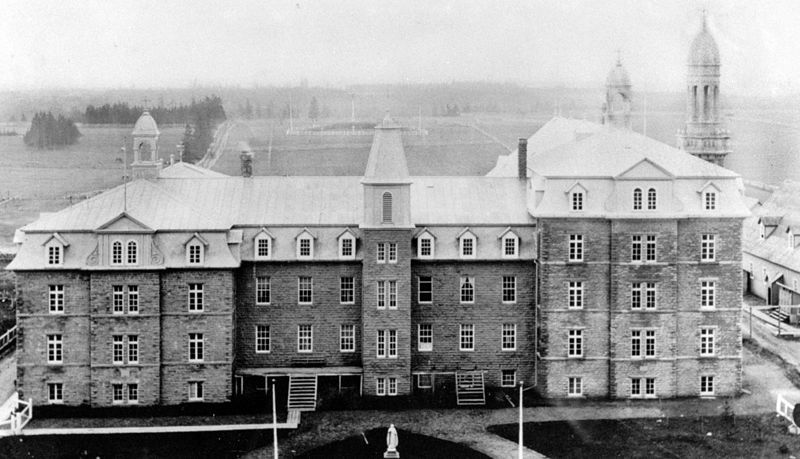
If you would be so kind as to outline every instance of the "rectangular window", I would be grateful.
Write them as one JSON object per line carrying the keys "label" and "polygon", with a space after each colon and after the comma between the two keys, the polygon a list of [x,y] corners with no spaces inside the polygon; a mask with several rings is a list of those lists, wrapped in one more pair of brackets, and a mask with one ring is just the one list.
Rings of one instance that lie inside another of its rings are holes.
{"label": "rectangular window", "polygon": [[644,283],[645,287],[645,291],[646,295],[645,300],[645,305],[646,309],[655,309],[657,305],[656,302],[656,284],[652,282]]}
{"label": "rectangular window", "polygon": [[389,263],[396,263],[397,261],[397,244],[395,243],[389,243],[388,246],[388,259]]}
{"label": "rectangular window", "polygon": [[48,402],[52,404],[56,404],[63,403],[63,383],[47,383],[48,391]]}
{"label": "rectangular window", "polygon": [[112,363],[116,365],[120,365],[124,363],[124,337],[121,335],[112,335]]}
{"label": "rectangular window", "polygon": [[505,257],[517,257],[517,238],[513,236],[509,235],[503,239],[503,248],[504,252],[503,253]]}
{"label": "rectangular window", "polygon": [[579,192],[576,192],[572,193],[572,210],[575,211],[579,211],[583,210],[583,193]]}
{"label": "rectangular window", "polygon": [[386,309],[386,281],[382,280],[378,280],[376,288],[377,302],[377,309]]}
{"label": "rectangular window", "polygon": [[640,310],[642,305],[642,283],[635,282],[631,284],[631,309],[636,310]]}
{"label": "rectangular window", "polygon": [[512,387],[516,386],[516,370],[510,369],[501,370],[501,387]]}
{"label": "rectangular window", "polygon": [[716,235],[712,234],[701,234],[701,261],[715,261],[715,249]]}
{"label": "rectangular window", "polygon": [[397,309],[397,281],[393,280],[389,280],[391,281],[387,281],[388,291],[388,305],[389,309]]}
{"label": "rectangular window", "polygon": [[201,246],[197,244],[193,244],[188,247],[189,252],[188,256],[188,260],[189,264],[197,264],[201,263]]}
{"label": "rectangular window", "polygon": [[128,314],[138,314],[139,310],[139,294],[138,285],[128,285]]}
{"label": "rectangular window", "polygon": [[201,333],[189,333],[189,355],[188,360],[191,362],[202,362],[204,359],[204,335]]}
{"label": "rectangular window", "polygon": [[637,262],[642,261],[642,235],[631,235],[631,262]]}
{"label": "rectangular window", "polygon": [[418,303],[432,303],[432,278],[429,276],[418,276]]}
{"label": "rectangular window", "polygon": [[397,329],[391,329],[389,330],[381,329],[377,330],[376,353],[377,358],[397,358]]}
{"label": "rectangular window", "polygon": [[432,351],[433,343],[433,339],[432,324],[418,324],[418,350],[427,352],[428,351]]}
{"label": "rectangular window", "polygon": [[50,334],[52,335],[47,335],[48,363],[56,363],[58,364],[63,363],[63,342],[61,334]]}
{"label": "rectangular window", "polygon": [[463,237],[461,240],[461,253],[462,257],[473,257],[475,253],[474,252],[474,239],[470,237]]}
{"label": "rectangular window", "polygon": [[128,364],[139,364],[139,340],[137,335],[128,335]]}
{"label": "rectangular window", "polygon": [[350,238],[346,237],[341,240],[340,256],[344,258],[353,256],[353,244],[354,240]]}
{"label": "rectangular window", "polygon": [[64,313],[64,285],[49,285],[49,313]]}
{"label": "rectangular window", "polygon": [[312,277],[306,276],[299,276],[298,279],[298,303],[303,304],[311,304],[313,301],[313,281]]}
{"label": "rectangular window", "polygon": [[645,262],[653,262],[657,261],[656,250],[656,242],[657,240],[656,235],[646,235],[646,246],[645,257],[646,255]]}
{"label": "rectangular window", "polygon": [[124,311],[124,287],[121,285],[112,285],[112,313],[117,314],[122,314]]}
{"label": "rectangular window", "polygon": [[569,261],[574,262],[578,262],[583,261],[583,235],[579,234],[569,234]]}
{"label": "rectangular window", "polygon": [[502,276],[502,303],[516,303],[516,276]]}
{"label": "rectangular window", "polygon": [[583,395],[582,390],[582,377],[568,377],[568,397],[579,397]]}
{"label": "rectangular window", "polygon": [[583,330],[579,329],[570,329],[568,332],[568,357],[583,357]]}
{"label": "rectangular window", "polygon": [[642,384],[641,386],[642,378],[632,378],[631,381],[630,396],[633,398],[639,398],[643,396],[642,389]]}
{"label": "rectangular window", "polygon": [[346,324],[344,325],[340,325],[340,352],[355,352],[355,325],[351,324]]}
{"label": "rectangular window", "polygon": [[701,283],[701,293],[700,291],[701,299],[701,308],[715,308],[715,281],[711,280],[702,280]]}
{"label": "rectangular window", "polygon": [[704,375],[700,377],[700,396],[714,396],[714,376]]}
{"label": "rectangular window", "polygon": [[61,247],[57,246],[49,246],[48,249],[48,265],[57,265],[61,264]]}
{"label": "rectangular window", "polygon": [[271,331],[269,325],[256,325],[255,332],[255,353],[269,353],[271,349]]}
{"label": "rectangular window", "polygon": [[474,324],[460,324],[460,332],[459,347],[460,351],[474,351]]}
{"label": "rectangular window", "polygon": [[256,276],[256,304],[263,305],[270,304],[271,300],[271,281],[270,277],[262,276]]}
{"label": "rectangular window", "polygon": [[350,276],[340,277],[340,303],[345,304],[350,304],[354,303],[354,277]]}
{"label": "rectangular window", "polygon": [[118,404],[124,402],[123,384],[112,384],[112,403]]}
{"label": "rectangular window", "polygon": [[631,390],[630,394],[631,398],[653,398],[656,396],[655,383],[655,378],[648,377],[650,378],[631,378]]}
{"label": "rectangular window", "polygon": [[393,329],[388,331],[388,358],[397,358],[398,354],[397,347],[397,330]]}
{"label": "rectangular window", "polygon": [[713,356],[715,353],[715,329],[711,328],[701,328],[700,333],[700,356]]}
{"label": "rectangular window", "polygon": [[570,309],[579,309],[583,308],[583,282],[579,281],[570,281],[568,284],[568,298],[569,302],[568,305]]}
{"label": "rectangular window", "polygon": [[432,239],[425,237],[427,238],[421,238],[418,240],[419,244],[419,257],[428,257],[432,256]]}
{"label": "rectangular window", "polygon": [[299,257],[311,257],[311,239],[307,238],[301,238],[299,241]]}
{"label": "rectangular window", "polygon": [[708,192],[704,193],[704,204],[705,210],[715,210],[716,208],[716,193],[714,192]]}
{"label": "rectangular window", "polygon": [[385,396],[386,394],[386,378],[376,378],[376,395],[379,396]]}
{"label": "rectangular window", "polygon": [[257,248],[257,258],[270,258],[270,240],[264,237],[256,240]]}
{"label": "rectangular window", "polygon": [[505,351],[511,351],[516,350],[516,324],[502,324],[501,341],[501,349]]}
{"label": "rectangular window", "polygon": [[388,378],[388,395],[391,396],[396,396],[398,392],[397,391],[397,378],[393,377],[389,377],[391,378]]}
{"label": "rectangular window", "polygon": [[652,358],[656,356],[656,330],[645,330],[645,358]]}
{"label": "rectangular window", "polygon": [[203,284],[199,283],[190,283],[188,286],[188,310],[191,312],[199,312],[203,311],[204,307],[203,294]]}
{"label": "rectangular window", "polygon": [[417,387],[420,388],[431,388],[432,386],[432,375],[430,374],[418,374],[417,377]]}
{"label": "rectangular window", "polygon": [[386,330],[377,330],[376,345],[376,358],[386,358],[386,334],[387,336]]}
{"label": "rectangular window", "polygon": [[377,263],[385,263],[386,261],[386,254],[387,244],[385,243],[378,243],[377,246]]}
{"label": "rectangular window", "polygon": [[645,378],[645,397],[655,397],[656,393],[655,388],[655,378]]}
{"label": "rectangular window", "polygon": [[474,278],[463,276],[460,283],[460,303],[474,303]]}
{"label": "rectangular window", "polygon": [[139,393],[138,388],[138,384],[134,383],[130,383],[132,384],[128,384],[128,403],[134,404],[138,403],[138,397]]}
{"label": "rectangular window", "polygon": [[309,324],[298,325],[298,346],[297,348],[299,353],[309,353],[313,352],[313,326]]}
{"label": "rectangular window", "polygon": [[631,330],[631,358],[641,358],[642,354],[642,331],[638,329]]}
{"label": "rectangular window", "polygon": [[202,381],[190,381],[189,384],[189,401],[202,401],[204,398],[204,385]]}

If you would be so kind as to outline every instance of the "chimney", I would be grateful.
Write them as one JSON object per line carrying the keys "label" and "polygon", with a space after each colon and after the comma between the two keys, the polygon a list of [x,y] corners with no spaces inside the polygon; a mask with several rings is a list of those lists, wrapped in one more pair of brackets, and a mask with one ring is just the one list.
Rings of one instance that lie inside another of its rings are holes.
{"label": "chimney", "polygon": [[518,151],[518,178],[523,179],[527,178],[527,138],[519,138]]}
{"label": "chimney", "polygon": [[252,164],[253,160],[253,156],[252,152],[248,151],[243,151],[240,153],[241,165],[241,173],[243,177],[252,177],[253,169]]}

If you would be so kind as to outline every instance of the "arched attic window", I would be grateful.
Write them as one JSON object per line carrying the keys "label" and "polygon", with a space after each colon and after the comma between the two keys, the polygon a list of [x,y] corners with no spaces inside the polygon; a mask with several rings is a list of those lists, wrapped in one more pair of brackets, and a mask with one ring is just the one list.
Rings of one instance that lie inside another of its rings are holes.
{"label": "arched attic window", "polygon": [[392,208],[392,194],[389,192],[384,192],[382,196],[382,223],[390,223],[393,221],[392,214],[393,209]]}
{"label": "arched attic window", "polygon": [[122,264],[123,260],[123,249],[122,242],[118,241],[114,241],[112,244],[111,257],[111,264]]}
{"label": "arched attic window", "polygon": [[647,209],[650,210],[654,210],[656,209],[657,197],[656,191],[653,187],[648,190],[647,201]]}
{"label": "arched attic window", "polygon": [[642,208],[642,191],[640,188],[636,188],[633,192],[633,210],[641,210]]}
{"label": "arched attic window", "polygon": [[127,242],[127,264],[137,264],[138,260],[138,244],[132,240]]}

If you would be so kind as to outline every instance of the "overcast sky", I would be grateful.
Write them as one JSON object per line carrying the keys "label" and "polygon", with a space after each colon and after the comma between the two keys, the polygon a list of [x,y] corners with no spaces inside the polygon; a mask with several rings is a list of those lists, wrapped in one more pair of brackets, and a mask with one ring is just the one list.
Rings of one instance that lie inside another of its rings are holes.
{"label": "overcast sky", "polygon": [[4,0],[0,20],[0,89],[55,87],[184,87],[193,84],[296,84],[305,77],[311,85],[339,86],[356,83],[483,81],[516,82],[528,85],[601,86],[620,49],[636,90],[681,91],[689,43],[700,27],[703,7],[708,9],[710,27],[720,47],[723,64],[723,89],[735,93],[781,94],[800,91],[800,0],[707,0],[538,0],[506,1],[404,0],[400,1],[206,0],[80,0]]}

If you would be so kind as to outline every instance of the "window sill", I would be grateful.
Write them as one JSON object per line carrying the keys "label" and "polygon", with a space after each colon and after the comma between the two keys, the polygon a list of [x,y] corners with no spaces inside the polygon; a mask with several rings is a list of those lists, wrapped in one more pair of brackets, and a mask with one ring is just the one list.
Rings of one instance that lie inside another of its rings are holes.
{"label": "window sill", "polygon": [[355,353],[355,350],[341,350],[340,348],[340,353],[346,354],[350,354]]}
{"label": "window sill", "polygon": [[431,352],[433,351],[432,347],[431,349],[418,349],[418,352]]}
{"label": "window sill", "polygon": [[260,351],[256,350],[255,353],[258,354],[269,354],[272,352],[270,351]]}

